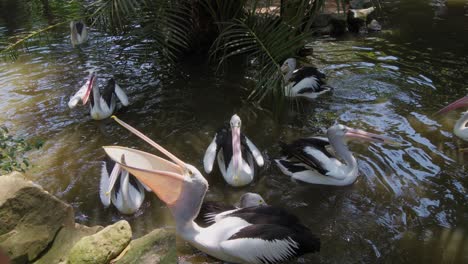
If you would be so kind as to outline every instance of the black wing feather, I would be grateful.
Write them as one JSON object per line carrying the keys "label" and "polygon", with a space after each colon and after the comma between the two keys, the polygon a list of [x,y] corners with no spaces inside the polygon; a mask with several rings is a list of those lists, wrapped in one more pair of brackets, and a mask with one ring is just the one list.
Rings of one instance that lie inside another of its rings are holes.
{"label": "black wing feather", "polygon": [[115,80],[112,78],[111,78],[104,89],[102,95],[100,96],[104,99],[108,106],[112,105],[111,104],[112,96],[114,96],[115,90]]}
{"label": "black wing feather", "polygon": [[200,211],[196,219],[195,220],[196,222],[204,225],[205,226],[212,224],[212,222],[208,221],[207,216],[209,216],[213,214],[218,214],[227,211],[237,209],[236,207],[222,203],[210,201],[205,201],[207,202],[203,202],[202,207],[201,205]]}
{"label": "black wing feather", "polygon": [[271,261],[264,256],[259,256],[258,258],[261,262],[270,264],[275,263],[280,263],[302,255],[307,253],[311,253],[320,251],[320,239],[316,236],[306,227],[302,226],[300,230],[295,230],[284,226],[280,226],[272,224],[257,224],[249,226],[243,228],[229,238],[228,240],[232,240],[246,238],[255,238],[268,241],[283,240],[288,240],[290,239],[297,243],[297,247],[293,247],[293,251],[291,255],[284,259],[276,261]]}
{"label": "black wing feather", "polygon": [[302,79],[310,77],[314,77],[318,80],[319,87],[325,84],[325,78],[326,78],[325,74],[321,73],[318,69],[312,66],[307,66],[298,69],[294,71],[289,81],[293,83],[293,85],[294,85],[301,81]]}
{"label": "black wing feather", "polygon": [[237,217],[241,218],[247,222],[253,224],[274,224],[284,226],[289,226],[300,225],[299,219],[294,215],[279,207],[272,206],[268,205],[259,205],[250,207],[242,208],[230,214],[226,215],[226,217]]}
{"label": "black wing feather", "polygon": [[305,152],[305,147],[311,147],[316,149],[324,153],[327,157],[331,158],[335,157],[325,148],[330,144],[327,140],[325,140],[318,138],[301,138],[289,144],[280,143],[282,148],[282,153],[289,159],[293,157],[305,164],[316,170],[321,174],[325,174],[329,171],[325,169],[320,161],[313,156]]}

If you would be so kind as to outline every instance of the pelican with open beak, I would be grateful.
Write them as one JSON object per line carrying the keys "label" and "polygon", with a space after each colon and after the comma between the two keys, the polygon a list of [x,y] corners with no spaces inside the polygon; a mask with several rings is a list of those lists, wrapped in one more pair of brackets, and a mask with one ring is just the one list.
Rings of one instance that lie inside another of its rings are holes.
{"label": "pelican with open beak", "polygon": [[[454,127],[453,130],[454,134],[465,141],[468,141],[468,111],[462,113],[462,117],[456,122]],[[441,114],[449,112],[459,108],[466,107],[468,107],[468,95],[467,95],[452,103],[437,112],[437,114]]]}
{"label": "pelican with open beak", "polygon": [[358,175],[358,167],[356,159],[349,150],[346,144],[346,140],[356,139],[374,142],[398,144],[396,141],[387,137],[367,132],[362,130],[350,128],[343,125],[339,124],[331,127],[327,130],[327,138],[321,137],[312,137],[299,139],[290,144],[282,144],[282,149],[283,157],[274,161],[283,173],[290,176],[295,179],[314,184],[345,186],[354,183]]}
{"label": "pelican with open beak", "polygon": [[110,117],[116,109],[117,103],[117,97],[123,105],[127,106],[129,103],[128,97],[120,86],[111,77],[101,94],[97,82],[98,78],[94,71],[91,71],[87,81],[69,101],[68,104],[69,108],[74,108],[78,103],[81,100],[84,106],[89,100],[90,104],[90,114],[93,119],[100,120]]}
{"label": "pelican with open beak", "polygon": [[[108,146],[104,147],[108,156],[132,174],[152,190],[162,201],[166,203],[175,219],[177,233],[185,240],[198,249],[214,257],[227,262],[238,263],[280,263],[300,255],[318,251],[320,247],[320,240],[312,234],[308,228],[300,224],[297,218],[280,209],[262,206],[258,206],[243,208],[204,229],[193,221],[199,213],[201,205],[209,184],[199,171],[193,166],[184,162],[152,140],[119,119],[115,118],[117,122],[150,144],[168,157],[171,161],[162,158],[155,155],[133,149],[116,146]],[[271,217],[262,217],[267,222],[259,222],[259,216],[271,215]],[[120,161],[125,159],[125,165]]]}

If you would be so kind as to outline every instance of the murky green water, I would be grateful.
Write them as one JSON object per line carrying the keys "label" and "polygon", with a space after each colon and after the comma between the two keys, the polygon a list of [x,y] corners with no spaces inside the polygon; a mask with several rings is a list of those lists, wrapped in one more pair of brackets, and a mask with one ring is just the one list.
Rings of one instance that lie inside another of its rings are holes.
{"label": "murky green water", "polygon": [[[215,131],[235,112],[242,118],[245,132],[270,159],[279,155],[278,140],[290,141],[298,137],[319,133],[336,121],[354,127],[381,132],[401,140],[403,146],[352,143],[350,148],[359,160],[360,176],[354,185],[342,188],[309,185],[292,181],[268,161],[258,178],[248,187],[235,189],[227,185],[218,172],[205,176],[211,185],[206,198],[234,203],[243,192],[252,191],[260,193],[271,204],[286,207],[322,238],[321,254],[304,256],[297,263],[381,263],[457,263],[468,262],[468,153],[459,153],[459,148],[468,146],[453,135],[452,126],[461,113],[457,112],[441,117],[433,114],[445,104],[467,94],[468,60],[468,2],[447,0],[445,7],[435,1],[402,1],[383,2],[384,32],[360,37],[348,36],[338,40],[323,38],[310,42],[315,51],[311,61],[327,74],[329,83],[337,89],[319,100],[304,103],[301,112],[290,110],[278,121],[267,111],[240,100],[249,84],[242,72],[231,72],[225,76],[215,76],[213,66],[201,63],[199,58],[189,58],[171,75],[159,62],[158,54],[145,54],[135,40],[108,36],[93,31],[90,44],[76,50],[70,47],[67,28],[58,31],[52,45],[31,47],[30,52],[14,62],[0,62],[0,122],[26,138],[40,138],[45,140],[44,148],[30,154],[33,166],[29,174],[47,190],[75,206],[76,221],[89,225],[106,224],[125,218],[131,223],[135,236],[141,236],[156,227],[173,225],[172,218],[164,205],[154,195],[148,195],[141,209],[134,216],[122,216],[114,209],[103,209],[98,194],[100,163],[104,156],[102,145],[117,144],[152,151],[147,145],[110,121],[92,121],[87,106],[69,110],[67,106],[68,99],[84,82],[89,68],[97,67],[102,75],[115,75],[118,82],[126,89],[131,100],[130,106],[118,112],[119,117],[135,126],[188,162],[202,169],[202,157]],[[0,36],[5,37],[31,27],[31,21],[22,16],[13,24],[4,15],[0,23]],[[179,246],[181,259],[196,263],[216,263],[182,242]]]}

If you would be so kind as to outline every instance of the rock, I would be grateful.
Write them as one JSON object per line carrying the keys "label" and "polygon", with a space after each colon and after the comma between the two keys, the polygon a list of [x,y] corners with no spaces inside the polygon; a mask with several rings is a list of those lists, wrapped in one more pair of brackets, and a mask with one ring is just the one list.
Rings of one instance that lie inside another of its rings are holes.
{"label": "rock", "polygon": [[112,225],[108,226],[97,233],[93,235],[84,237],[75,244],[71,249],[68,258],[68,264],[107,264],[112,259],[116,258],[128,245],[131,239],[132,233],[131,228],[128,222],[124,220],[122,220]]}
{"label": "rock", "polygon": [[382,27],[378,21],[374,19],[367,25],[368,30],[371,31],[381,31]]}
{"label": "rock", "polygon": [[156,229],[144,236],[131,242],[126,253],[114,263],[117,264],[125,264],[138,263],[147,264],[158,263],[162,264],[166,263],[168,264],[177,263],[175,234],[174,230],[162,229]]}
{"label": "rock", "polygon": [[15,172],[8,175],[0,176],[0,246],[11,259],[13,263],[20,263],[31,262],[37,258],[48,246],[52,241],[59,230],[63,227],[73,227],[74,223],[74,213],[72,207],[66,204],[42,189],[41,187],[29,181],[21,173]]}
{"label": "rock", "polygon": [[78,224],[73,227],[65,227],[60,230],[55,238],[51,247],[45,255],[44,255],[37,261],[33,264],[66,264],[68,260],[68,254],[73,246],[83,237],[93,235],[104,228],[100,226],[89,227]]}

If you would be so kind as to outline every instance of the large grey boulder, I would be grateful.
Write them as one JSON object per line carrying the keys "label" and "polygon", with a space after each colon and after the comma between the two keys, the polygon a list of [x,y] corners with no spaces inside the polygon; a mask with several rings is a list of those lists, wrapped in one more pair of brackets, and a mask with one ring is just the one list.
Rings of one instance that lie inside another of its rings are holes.
{"label": "large grey boulder", "polygon": [[131,242],[126,253],[114,263],[117,264],[130,264],[134,263],[149,264],[157,263],[164,264],[168,264],[177,263],[176,250],[175,229],[164,229],[156,229],[146,235]]}
{"label": "large grey boulder", "polygon": [[0,247],[11,259],[15,263],[29,263],[36,259],[48,246],[53,240],[59,230],[63,227],[74,227],[74,215],[72,207],[46,192],[39,186],[26,179],[22,173],[15,172],[8,175],[0,176]]}
{"label": "large grey boulder", "polygon": [[68,261],[68,255],[72,247],[83,237],[92,235],[103,229],[103,226],[98,226],[88,227],[80,224],[76,224],[73,228],[69,227],[65,227],[60,230],[54,240],[52,245],[48,251],[38,260],[33,264],[66,264]]}
{"label": "large grey boulder", "polygon": [[68,264],[107,264],[111,260],[115,258],[126,248],[130,241],[132,236],[131,228],[128,222],[124,220],[122,220],[114,224],[106,227],[100,231],[93,235],[81,238],[71,249],[68,258]]}

